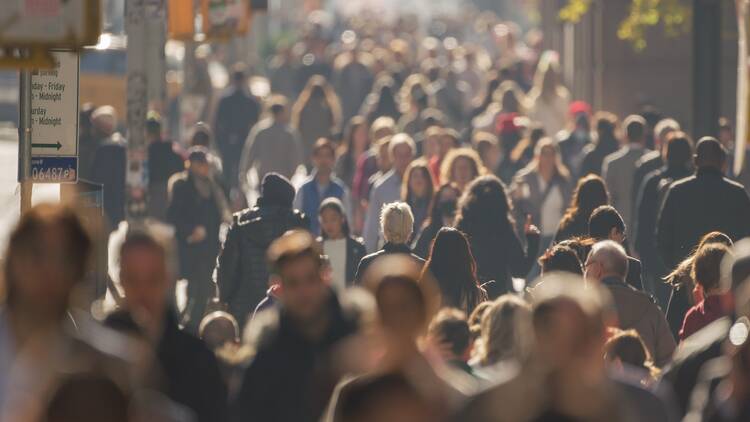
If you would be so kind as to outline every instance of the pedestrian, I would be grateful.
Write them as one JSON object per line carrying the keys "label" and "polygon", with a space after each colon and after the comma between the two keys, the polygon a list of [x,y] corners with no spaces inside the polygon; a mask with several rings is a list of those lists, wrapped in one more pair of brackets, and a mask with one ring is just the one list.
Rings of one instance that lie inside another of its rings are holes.
{"label": "pedestrian", "polygon": [[[643,182],[650,173],[661,168],[666,165],[666,156],[670,137],[674,136],[673,134],[681,131],[680,124],[675,120],[670,118],[666,118],[659,121],[654,128],[655,149],[646,153],[636,162],[636,169],[634,174],[633,187],[633,200],[636,201]],[[635,224],[637,224],[637,214],[633,214],[636,219]]]}
{"label": "pedestrian", "polygon": [[280,96],[272,96],[267,102],[267,108],[270,116],[256,124],[250,132],[242,150],[239,166],[239,185],[245,193],[249,191],[248,173],[252,168],[256,169],[258,179],[262,180],[265,175],[272,172],[279,173],[290,180],[304,160],[303,149],[298,133],[289,126],[289,122],[287,100]]}
{"label": "pedestrian", "polygon": [[596,283],[606,288],[612,296],[617,313],[618,327],[622,329],[635,329],[642,338],[657,367],[664,367],[671,360],[675,347],[675,341],[664,315],[645,293],[639,291],[627,284],[625,279],[628,271],[628,262],[626,253],[621,245],[611,240],[605,240],[594,245],[585,264],[585,275],[587,282]]}
{"label": "pedestrian", "polygon": [[426,219],[430,210],[434,195],[434,186],[431,174],[429,168],[424,160],[416,160],[411,163],[406,171],[406,177],[404,180],[402,189],[401,200],[409,205],[414,216],[414,235],[418,234]]}
{"label": "pedestrian", "polygon": [[233,189],[237,189],[240,178],[239,167],[244,145],[250,131],[257,123],[261,114],[261,107],[259,103],[247,90],[247,72],[244,64],[238,63],[233,66],[231,77],[231,86],[219,99],[213,124],[216,135],[216,143],[225,167],[226,183]]}
{"label": "pedestrian", "polygon": [[[333,170],[335,162],[335,147],[329,139],[320,138],[313,147],[312,153],[313,169],[312,173],[297,191],[294,202],[294,208],[298,209],[308,216],[316,216],[323,200],[332,197],[339,199],[344,204],[351,204],[349,191],[344,183],[333,174]],[[320,234],[320,226],[317,219],[311,218],[310,231],[316,236]],[[347,217],[351,216],[349,207],[345,205]]]}
{"label": "pedestrian", "polygon": [[442,308],[435,316],[430,323],[427,330],[427,338],[440,347],[443,359],[450,367],[458,369],[470,375],[473,375],[473,368],[467,363],[471,355],[472,345],[470,330],[466,315],[463,311],[453,308]]}
{"label": "pedestrian", "polygon": [[356,219],[352,222],[355,233],[361,234],[363,229],[364,221],[370,196],[370,179],[377,173],[383,174],[390,170],[391,164],[387,152],[387,145],[390,141],[390,137],[395,133],[395,123],[392,118],[382,117],[372,123],[370,130],[370,137],[371,143],[370,148],[365,151],[365,153],[356,158],[356,163],[352,191],[353,200],[357,203],[358,212],[354,214]]}
{"label": "pedestrian", "polygon": [[544,126],[545,132],[553,136],[565,128],[569,108],[570,94],[563,84],[558,61],[552,53],[545,53],[542,57],[537,68],[532,89],[529,93],[530,111],[529,116],[532,120],[540,122]]}
{"label": "pedestrian", "polygon": [[150,112],[146,122],[146,141],[148,145],[147,157],[148,185],[148,198],[149,216],[162,221],[166,221],[166,213],[168,205],[168,182],[173,175],[184,170],[184,159],[176,152],[176,148],[172,141],[163,139],[161,117],[156,113]]}
{"label": "pedestrian", "polygon": [[428,258],[421,278],[433,277],[440,291],[442,307],[458,308],[467,314],[471,314],[476,306],[487,299],[487,293],[479,284],[476,273],[476,264],[469,243],[464,234],[454,228],[444,227],[437,233]]}
{"label": "pedestrian", "polygon": [[617,116],[608,112],[597,112],[594,116],[596,130],[595,143],[587,146],[584,152],[584,156],[580,174],[581,178],[591,174],[600,175],[605,157],[617,151],[620,145],[616,132],[618,124]]}
{"label": "pedestrian", "polygon": [[604,359],[607,363],[608,368],[622,377],[627,377],[636,378],[640,384],[645,387],[649,387],[655,384],[660,374],[660,370],[654,365],[653,360],[641,337],[636,330],[620,330],[608,339],[604,346]]}
{"label": "pedestrian", "polygon": [[732,240],[727,236],[720,232],[711,232],[702,237],[698,245],[691,254],[687,257],[673,270],[663,278],[664,283],[669,287],[671,291],[666,312],[666,316],[675,337],[679,339],[679,332],[682,327],[684,317],[688,311],[692,307],[697,304],[694,293],[696,284],[692,274],[692,270],[695,256],[698,250],[710,244],[721,244],[731,248],[733,244]]}
{"label": "pedestrian", "polygon": [[[542,139],[546,137],[543,127],[537,123],[531,123],[526,131],[526,134],[519,139],[513,149],[505,152],[503,158],[495,168],[495,173],[505,182],[511,183],[517,172],[523,169],[530,164],[534,157],[538,143]],[[514,138],[521,133],[521,128],[514,127],[504,134],[501,134],[501,138],[506,137]]]}
{"label": "pedestrian", "polygon": [[[589,220],[589,236],[596,242],[610,240],[624,246],[626,239],[626,227],[624,221],[618,211],[614,207],[607,205],[603,205],[594,210]],[[642,266],[640,261],[628,255],[628,271],[625,279],[628,284],[638,290],[644,291],[642,272]]]}
{"label": "pedestrian", "polygon": [[93,166],[89,171],[90,181],[102,185],[103,193],[103,207],[109,230],[113,230],[125,219],[126,199],[126,178],[127,152],[126,141],[117,130],[117,118],[116,111],[110,106],[102,106],[93,111],[92,118],[97,144],[94,155]]}
{"label": "pedestrian", "polygon": [[[434,180],[437,185],[442,184],[441,178],[442,176],[442,167],[448,154],[454,149],[459,147],[459,140],[457,135],[454,131],[437,126],[432,126],[425,131],[425,143],[430,143],[433,138],[436,140],[436,153],[429,158],[429,165]],[[430,152],[429,148],[423,148],[423,155],[427,156]]]}
{"label": "pedestrian", "polygon": [[421,258],[413,253],[408,244],[409,239],[411,239],[413,231],[413,215],[409,206],[402,202],[394,202],[383,205],[380,217],[380,231],[385,243],[381,249],[364,257],[360,262],[358,266],[355,278],[356,285],[362,283],[369,267],[374,264],[376,260],[381,257],[393,254],[401,254],[409,256],[415,261],[420,268],[424,265],[425,261]]}
{"label": "pedestrian", "polygon": [[[525,221],[526,217],[530,215],[532,220],[539,226],[541,233],[541,247],[543,251],[553,239],[572,193],[572,183],[570,173],[563,163],[559,147],[555,141],[550,138],[544,138],[537,144],[534,157],[530,163],[516,175],[510,189],[514,207],[514,215],[517,222]],[[523,228],[517,227],[517,231]]]}
{"label": "pedestrian", "polygon": [[[641,116],[632,115],[625,119],[623,124],[628,143],[616,152],[611,154],[605,158],[602,168],[602,177],[605,181],[610,197],[611,203],[622,215],[627,227],[632,227],[632,219],[633,209],[636,198],[633,197],[633,184],[636,162],[648,151],[645,146],[646,134],[646,121]],[[632,238],[632,231],[627,233]]]}
{"label": "pedestrian", "polygon": [[353,188],[357,162],[369,149],[371,140],[369,137],[369,125],[364,117],[360,116],[355,116],[349,121],[345,131],[343,144],[338,148],[335,169],[336,174],[346,185],[351,191]]}
{"label": "pedestrian", "polygon": [[227,388],[223,382],[215,356],[202,341],[193,335],[179,329],[175,313],[170,304],[169,293],[173,292],[175,275],[169,263],[169,251],[165,245],[165,241],[146,231],[131,231],[120,248],[120,280],[125,293],[125,302],[123,308],[107,316],[104,324],[114,329],[135,335],[153,347],[157,366],[154,371],[162,375],[163,391],[171,400],[190,409],[198,422],[227,420]]}
{"label": "pedestrian", "polygon": [[736,241],[750,235],[750,221],[746,217],[750,212],[750,197],[741,185],[724,178],[722,171],[726,161],[726,152],[715,138],[705,137],[697,143],[695,158],[696,174],[671,185],[659,213],[657,228],[657,244],[661,257],[668,268],[674,268],[695,246],[703,235],[712,231],[720,231]]}
{"label": "pedestrian", "polygon": [[330,261],[332,276],[332,285],[340,292],[354,283],[357,267],[361,260],[366,254],[364,244],[351,234],[346,214],[342,202],[335,198],[328,198],[321,203],[318,214],[321,230],[321,236],[318,240],[322,245],[323,251]]}
{"label": "pedestrian", "polygon": [[367,122],[371,124],[377,119],[381,117],[389,117],[396,121],[402,116],[396,100],[396,88],[395,83],[392,77],[385,75],[379,77],[373,86],[373,91],[369,93],[361,107],[360,114],[366,118]]}
{"label": "pedestrian", "polygon": [[456,148],[449,151],[441,163],[441,182],[454,184],[462,193],[472,181],[481,176],[487,174],[487,170],[484,167],[477,153],[472,148]]}
{"label": "pedestrian", "polygon": [[422,227],[415,237],[413,244],[414,253],[421,257],[426,259],[429,255],[430,250],[434,239],[438,232],[443,227],[449,227],[453,225],[455,218],[457,207],[457,203],[461,193],[453,184],[443,184],[435,193],[430,207],[429,214]]}
{"label": "pedestrian", "polygon": [[398,201],[401,197],[402,185],[406,170],[416,153],[416,147],[412,138],[408,134],[401,133],[393,136],[389,142],[388,149],[389,156],[393,164],[393,168],[376,181],[370,194],[369,203],[364,225],[364,239],[368,252],[372,253],[377,250],[380,240],[378,226],[378,220],[383,206],[388,203]]}
{"label": "pedestrian", "polygon": [[558,243],[571,238],[580,237],[586,237],[588,234],[588,222],[593,211],[600,206],[609,204],[609,197],[606,186],[602,178],[592,174],[579,180],[572,196],[571,202],[561,220],[554,238],[554,242]]}
{"label": "pedestrian", "polygon": [[496,169],[500,161],[501,155],[501,151],[496,137],[492,134],[488,132],[476,132],[472,137],[472,143],[473,147],[477,152],[485,168],[491,170]]}
{"label": "pedestrian", "polygon": [[587,103],[583,101],[575,101],[570,104],[568,113],[573,122],[573,129],[569,132],[561,132],[565,135],[559,138],[559,146],[561,153],[562,161],[572,174],[576,178],[580,177],[586,149],[592,142],[591,125],[591,106]]}
{"label": "pedestrian", "polygon": [[539,244],[539,230],[528,221],[524,228],[526,243],[525,249],[516,233],[511,204],[502,182],[494,176],[484,176],[476,179],[469,185],[459,202],[455,226],[467,235],[477,264],[477,277],[481,283],[489,283],[484,286],[490,298],[495,298],[500,295],[514,290],[512,277],[525,277],[530,270],[537,255]]}
{"label": "pedestrian", "polygon": [[538,260],[540,267],[540,272],[541,278],[554,272],[564,272],[576,275],[583,276],[583,271],[582,264],[576,251],[572,248],[564,244],[556,244],[547,250]]}
{"label": "pedestrian", "polygon": [[696,304],[686,312],[679,334],[680,340],[684,340],[719,318],[730,315],[732,310],[727,295],[722,291],[720,283],[722,261],[728,255],[732,255],[728,247],[720,243],[715,243],[704,246],[697,251],[693,261],[692,274],[695,284],[693,294],[696,299]]}
{"label": "pedestrian", "polygon": [[302,145],[303,159],[306,165],[310,166],[312,153],[316,142],[321,138],[328,138],[339,130],[341,123],[341,108],[337,95],[325,78],[319,75],[314,75],[309,79],[305,88],[300,94],[291,111],[291,126],[296,129]]}
{"label": "pedestrian", "polygon": [[267,266],[265,262],[265,255],[270,244],[288,230],[296,228],[309,229],[309,220],[303,213],[293,208],[294,188],[287,179],[277,173],[270,173],[264,177],[261,187],[261,194],[255,206],[235,215],[233,223],[229,230],[217,260],[216,281],[221,301],[228,305],[228,310],[243,328],[248,316],[266,295],[266,291],[269,287]]}
{"label": "pedestrian", "polygon": [[323,279],[321,253],[317,243],[308,232],[296,230],[283,235],[268,248],[268,260],[271,274],[281,286],[280,306],[269,308],[263,318],[258,315],[259,323],[267,321],[267,325],[258,328],[259,338],[246,339],[256,352],[244,375],[241,389],[234,401],[234,415],[236,420],[288,421],[293,422],[318,421],[323,414],[335,386],[343,375],[337,360],[337,348],[357,331],[357,320],[343,308],[336,294]]}
{"label": "pedestrian", "polygon": [[346,121],[357,113],[360,109],[374,82],[374,76],[369,67],[369,62],[365,52],[358,49],[354,45],[352,50],[344,51],[334,64],[334,71],[331,79],[336,92],[340,99],[343,119]]}
{"label": "pedestrian", "polygon": [[504,295],[491,302],[481,319],[480,335],[477,341],[471,363],[477,375],[491,381],[494,377],[493,369],[496,365],[504,363],[517,364],[525,363],[529,359],[533,344],[533,340],[531,320],[531,306],[522,299],[513,295]]}

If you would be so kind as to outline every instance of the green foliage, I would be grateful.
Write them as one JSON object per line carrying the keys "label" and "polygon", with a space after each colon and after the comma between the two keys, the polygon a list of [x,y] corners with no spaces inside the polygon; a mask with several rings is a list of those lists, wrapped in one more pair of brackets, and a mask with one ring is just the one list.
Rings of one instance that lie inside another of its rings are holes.
{"label": "green foliage", "polygon": [[[661,25],[668,36],[676,36],[687,30],[690,20],[691,8],[685,4],[686,0],[631,0],[629,13],[620,24],[617,32],[618,38],[630,42],[635,50],[640,51],[647,47],[646,32],[649,28]],[[586,14],[593,0],[568,0],[567,4],[560,10],[559,15],[562,20],[573,23],[579,22],[582,16]]]}

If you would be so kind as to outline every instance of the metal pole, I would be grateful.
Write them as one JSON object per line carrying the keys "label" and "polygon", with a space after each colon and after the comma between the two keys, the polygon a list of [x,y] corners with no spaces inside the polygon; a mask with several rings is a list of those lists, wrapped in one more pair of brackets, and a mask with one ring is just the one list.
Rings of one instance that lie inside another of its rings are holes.
{"label": "metal pole", "polygon": [[22,215],[31,208],[32,187],[31,176],[31,148],[32,142],[31,101],[32,97],[31,72],[27,70],[20,71],[19,85],[19,149],[18,178],[20,183],[21,191],[20,212]]}

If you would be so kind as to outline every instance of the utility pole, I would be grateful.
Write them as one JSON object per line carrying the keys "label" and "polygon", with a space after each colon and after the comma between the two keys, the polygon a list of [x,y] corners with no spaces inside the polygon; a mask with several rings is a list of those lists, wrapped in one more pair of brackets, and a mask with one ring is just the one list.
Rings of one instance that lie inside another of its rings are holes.
{"label": "utility pole", "polygon": [[31,72],[25,69],[20,71],[19,84],[19,125],[18,129],[19,143],[19,155],[18,166],[20,185],[20,213],[22,215],[31,208],[32,200],[31,201],[33,185],[31,181],[30,157],[32,152],[31,123],[31,99],[32,95],[31,78]]}
{"label": "utility pole", "polygon": [[720,114],[721,69],[722,50],[721,46],[722,4],[721,0],[693,0],[693,106],[693,130],[696,138],[704,136],[716,136],[718,131],[718,121]]}

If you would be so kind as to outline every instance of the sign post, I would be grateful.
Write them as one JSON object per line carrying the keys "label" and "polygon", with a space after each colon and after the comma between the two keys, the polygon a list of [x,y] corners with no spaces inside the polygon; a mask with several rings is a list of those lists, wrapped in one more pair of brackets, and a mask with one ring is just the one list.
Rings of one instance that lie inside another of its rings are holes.
{"label": "sign post", "polygon": [[[21,175],[21,182],[28,181],[35,183],[75,183],[78,179],[78,125],[79,77],[79,61],[77,53],[65,51],[51,51],[56,66],[50,69],[35,70],[30,73],[30,108],[27,120],[30,130],[30,135],[25,141],[30,144],[31,154],[26,157],[29,161],[27,173]],[[27,169],[25,164],[21,167]]]}

